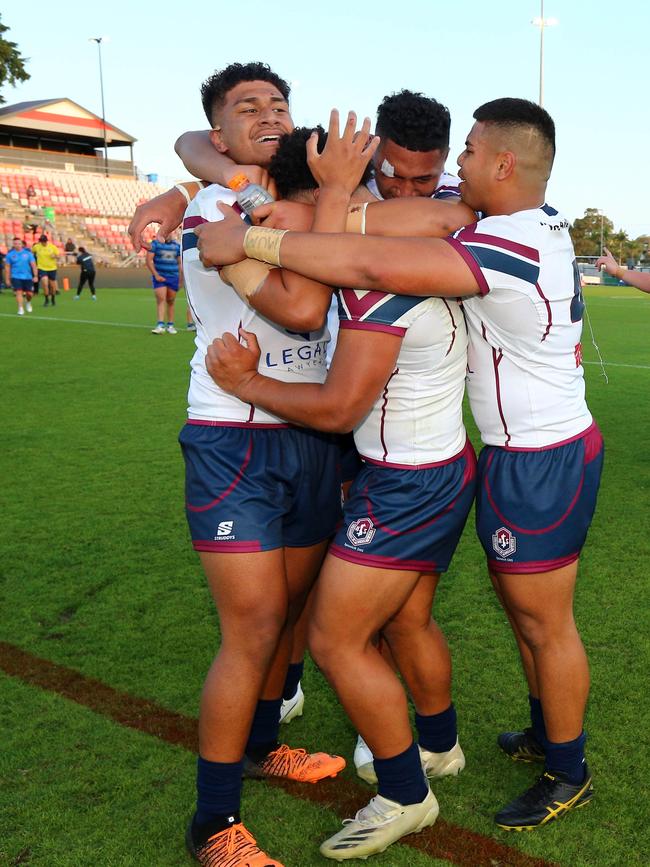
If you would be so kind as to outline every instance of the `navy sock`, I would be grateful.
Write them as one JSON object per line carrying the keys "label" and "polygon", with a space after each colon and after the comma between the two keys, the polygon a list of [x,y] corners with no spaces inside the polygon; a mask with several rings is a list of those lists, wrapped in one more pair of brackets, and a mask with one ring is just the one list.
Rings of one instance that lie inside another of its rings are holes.
{"label": "navy sock", "polygon": [[451,750],[457,741],[457,716],[453,703],[444,711],[435,715],[423,716],[415,712],[415,722],[420,746],[427,751],[439,753]]}
{"label": "navy sock", "polygon": [[293,698],[297,691],[298,685],[302,677],[304,666],[304,662],[302,661],[299,663],[293,663],[289,665],[283,691],[282,698],[286,700]]}
{"label": "navy sock", "polygon": [[531,724],[535,737],[541,746],[545,747],[547,740],[545,725],[543,714],[542,706],[539,699],[529,694],[528,699],[529,703]]}
{"label": "navy sock", "polygon": [[212,821],[217,817],[227,817],[238,813],[240,807],[243,765],[243,761],[230,763],[212,762],[199,756],[197,762],[197,807],[195,820],[198,825],[203,825]]}
{"label": "navy sock", "polygon": [[551,742],[547,740],[545,745],[546,757],[545,769],[552,774],[558,772],[564,775],[571,784],[578,785],[584,781],[586,769],[584,750],[587,735],[583,732],[579,737],[571,741],[559,743]]}
{"label": "navy sock", "polygon": [[404,805],[420,803],[427,797],[428,787],[422,767],[417,745],[413,742],[410,747],[402,753],[391,758],[383,759],[374,758],[374,766],[378,781],[378,793],[384,797]]}
{"label": "navy sock", "polygon": [[256,761],[261,761],[273,749],[277,747],[280,721],[280,712],[282,697],[274,700],[258,700],[248,740],[245,751],[247,756]]}

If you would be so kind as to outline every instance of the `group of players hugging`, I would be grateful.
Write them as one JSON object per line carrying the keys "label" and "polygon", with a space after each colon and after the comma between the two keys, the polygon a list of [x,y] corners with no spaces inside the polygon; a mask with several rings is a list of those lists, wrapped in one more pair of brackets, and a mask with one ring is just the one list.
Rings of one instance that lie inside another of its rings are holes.
{"label": "group of players hugging", "polygon": [[[555,125],[546,110],[524,99],[500,98],[478,107],[458,163],[459,177],[445,172],[451,116],[438,101],[406,90],[386,97],[379,107],[374,136],[351,112],[341,129],[333,111],[328,131],[293,128],[287,83],[262,62],[229,65],[202,84],[202,100],[211,130],[182,136],[176,147],[198,181],[181,184],[138,209],[130,229],[136,242],[147,222],[159,221],[163,235],[182,223],[183,270],[189,306],[197,329],[190,377],[188,420],[179,437],[186,468],[186,517],[220,618],[221,642],[201,693],[196,809],[185,838],[192,857],[207,867],[263,867],[281,864],[261,850],[240,817],[242,777],[316,782],[343,770],[344,758],[281,745],[280,722],[302,712],[301,661],[306,644],[360,736],[353,756],[360,776],[377,787],[374,798],[319,847],[322,856],[339,861],[367,857],[434,823],[440,809],[429,782],[465,769],[452,698],[450,649],[430,613],[441,574],[447,570],[474,501],[477,535],[485,552],[489,579],[514,632],[529,690],[530,726],[498,735],[498,747],[513,760],[541,763],[542,773],[525,792],[495,814],[496,825],[505,830],[539,827],[591,801],[594,787],[584,756],[583,719],[589,684],[587,659],[573,618],[573,597],[579,557],[594,512],[603,459],[602,436],[586,405],[581,346],[583,298],[567,221],[544,198],[555,152]],[[272,191],[275,201],[257,210],[253,226],[237,204],[232,177],[242,174]],[[483,443],[478,460],[462,421],[464,389]],[[409,719],[409,701],[414,705],[416,738]]]}

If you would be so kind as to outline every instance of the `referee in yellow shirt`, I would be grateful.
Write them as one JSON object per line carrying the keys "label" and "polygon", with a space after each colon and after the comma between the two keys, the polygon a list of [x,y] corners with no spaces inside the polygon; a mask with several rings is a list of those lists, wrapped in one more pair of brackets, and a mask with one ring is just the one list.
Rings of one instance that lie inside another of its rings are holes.
{"label": "referee in yellow shirt", "polygon": [[60,253],[59,249],[49,241],[47,235],[40,235],[39,241],[33,245],[32,252],[36,259],[38,271],[38,279],[45,298],[44,306],[48,306],[49,302],[54,306],[58,288],[57,281],[57,266]]}

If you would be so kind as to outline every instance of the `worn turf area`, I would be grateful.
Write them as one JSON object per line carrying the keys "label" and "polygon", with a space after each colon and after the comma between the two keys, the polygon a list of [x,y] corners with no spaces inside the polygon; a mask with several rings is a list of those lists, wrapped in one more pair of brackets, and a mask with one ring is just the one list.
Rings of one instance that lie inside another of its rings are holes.
{"label": "worn turf area", "polygon": [[[100,290],[97,304],[61,294],[57,308],[44,310],[37,298],[33,314],[18,319],[10,294],[0,294],[0,351],[3,404],[2,499],[0,585],[0,640],[189,718],[196,716],[200,685],[218,641],[218,624],[187,533],[182,507],[182,465],[176,437],[183,422],[192,336],[150,335],[154,306],[149,290]],[[593,686],[588,715],[588,755],[598,793],[590,807],[534,834],[503,834],[492,825],[491,815],[533,779],[534,768],[510,763],[493,745],[497,731],[526,721],[526,696],[511,635],[485,578],[482,556],[469,526],[439,596],[435,613],[450,639],[455,663],[455,697],[468,767],[461,777],[436,784],[443,820],[467,830],[496,841],[535,858],[567,865],[643,865],[650,849],[643,792],[648,773],[647,681],[650,616],[645,588],[650,549],[645,524],[649,506],[650,468],[644,439],[650,423],[650,298],[621,287],[588,289],[588,311],[610,380],[605,384],[585,326],[584,346],[589,402],[606,438],[606,465],[596,518],[583,557],[576,604],[577,619],[591,660]],[[3,749],[0,760],[0,865],[165,865],[189,863],[182,849],[183,825],[193,803],[193,759],[189,751],[127,728],[76,703],[13,677],[0,676]],[[245,811],[260,842],[289,867],[308,867],[321,863],[316,844],[338,825],[336,803],[322,807],[269,786],[246,784]],[[290,744],[342,752],[351,762],[353,732],[325,682],[310,662],[304,680],[307,702],[304,716],[286,731]],[[392,866],[442,864],[440,858],[400,845],[373,862]],[[504,854],[494,857],[494,867],[511,863]],[[176,322],[184,323],[182,301]]]}

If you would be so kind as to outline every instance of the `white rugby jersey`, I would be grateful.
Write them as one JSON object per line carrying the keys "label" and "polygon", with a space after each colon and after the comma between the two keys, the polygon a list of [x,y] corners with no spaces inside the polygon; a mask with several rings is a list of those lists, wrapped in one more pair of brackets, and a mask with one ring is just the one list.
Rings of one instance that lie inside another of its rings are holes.
{"label": "white rugby jersey", "polygon": [[183,270],[187,295],[196,325],[196,351],[191,362],[191,373],[188,397],[188,416],[192,419],[239,424],[286,424],[279,417],[239,400],[218,387],[205,368],[205,356],[211,341],[227,332],[237,335],[240,326],[256,334],[261,350],[259,369],[264,375],[283,381],[322,383],[326,376],[326,352],[329,336],[326,325],[317,332],[293,333],[263,317],[241,300],[233,288],[222,281],[217,270],[204,268],[199,259],[196,236],[193,230],[197,225],[224,219],[217,207],[218,200],[230,205],[236,201],[233,191],[215,184],[199,192],[187,208],[183,223]]}
{"label": "white rugby jersey", "polygon": [[[460,179],[456,176],[444,170],[440,177],[436,189],[430,198],[441,199],[460,199],[460,194],[459,189]],[[366,185],[370,192],[379,199],[383,201],[383,197],[378,189],[375,177],[373,176]]]}
{"label": "white rugby jersey", "polygon": [[473,415],[485,443],[510,448],[536,449],[555,445],[581,434],[593,421],[586,404],[581,342],[583,303],[579,276],[567,221],[550,205],[509,215],[488,217],[461,229],[446,239],[463,257],[475,276],[482,296],[462,300],[469,333],[467,388]]}
{"label": "white rugby jersey", "polygon": [[403,467],[425,466],[452,458],[464,448],[466,437],[462,419],[462,404],[467,356],[467,331],[460,306],[455,300],[401,296],[375,291],[340,289],[338,293],[340,328],[382,331],[403,337],[395,368],[375,404],[354,431],[355,444],[361,456],[374,462]]}

